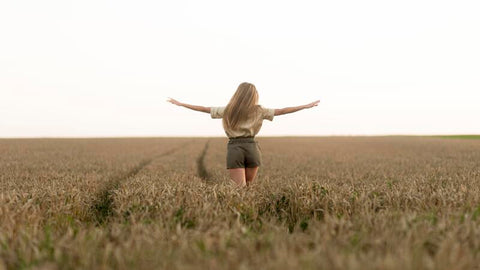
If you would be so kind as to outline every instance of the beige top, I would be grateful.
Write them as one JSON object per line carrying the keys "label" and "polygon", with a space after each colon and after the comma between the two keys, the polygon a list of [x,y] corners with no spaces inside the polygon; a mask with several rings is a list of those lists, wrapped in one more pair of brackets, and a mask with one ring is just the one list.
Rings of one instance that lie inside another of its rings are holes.
{"label": "beige top", "polygon": [[[262,125],[264,119],[272,121],[274,116],[275,109],[271,109],[260,106],[262,112],[255,118],[248,119],[247,121],[240,123],[235,130],[231,129],[225,129],[225,133],[229,138],[238,137],[244,137],[255,136],[259,131]],[[225,107],[211,107],[211,118],[222,118],[224,113]]]}

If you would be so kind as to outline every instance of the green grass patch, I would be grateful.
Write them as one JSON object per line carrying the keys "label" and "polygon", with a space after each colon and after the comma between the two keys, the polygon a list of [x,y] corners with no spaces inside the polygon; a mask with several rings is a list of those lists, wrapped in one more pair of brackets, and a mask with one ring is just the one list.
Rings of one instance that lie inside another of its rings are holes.
{"label": "green grass patch", "polygon": [[454,139],[480,139],[480,135],[439,135],[437,136],[432,136],[435,137],[445,138]]}

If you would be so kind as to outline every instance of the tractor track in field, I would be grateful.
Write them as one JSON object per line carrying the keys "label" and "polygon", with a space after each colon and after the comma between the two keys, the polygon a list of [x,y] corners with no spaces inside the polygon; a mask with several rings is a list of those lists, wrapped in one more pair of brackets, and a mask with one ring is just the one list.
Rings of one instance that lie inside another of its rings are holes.
{"label": "tractor track in field", "polygon": [[109,179],[104,187],[98,194],[92,205],[90,207],[90,211],[91,215],[89,220],[93,222],[97,225],[108,223],[109,219],[113,214],[114,201],[113,196],[114,191],[118,188],[121,183],[133,177],[139,173],[142,169],[150,164],[154,160],[163,156],[169,155],[188,145],[191,142],[188,142],[173,148],[164,152],[154,155],[141,161],[131,169],[125,173],[113,177]]}
{"label": "tractor track in field", "polygon": [[200,178],[204,180],[208,180],[210,176],[206,168],[204,160],[209,146],[210,140],[208,140],[205,145],[205,146],[203,150],[200,154],[197,159],[197,173]]}

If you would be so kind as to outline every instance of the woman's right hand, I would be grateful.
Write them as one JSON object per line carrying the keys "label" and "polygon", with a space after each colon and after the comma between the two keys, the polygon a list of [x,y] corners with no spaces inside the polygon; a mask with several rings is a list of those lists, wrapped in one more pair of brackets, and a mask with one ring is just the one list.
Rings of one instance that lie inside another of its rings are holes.
{"label": "woman's right hand", "polygon": [[318,106],[318,104],[320,101],[321,100],[316,100],[318,101],[315,101],[311,103],[304,105],[305,108],[311,108],[315,106]]}

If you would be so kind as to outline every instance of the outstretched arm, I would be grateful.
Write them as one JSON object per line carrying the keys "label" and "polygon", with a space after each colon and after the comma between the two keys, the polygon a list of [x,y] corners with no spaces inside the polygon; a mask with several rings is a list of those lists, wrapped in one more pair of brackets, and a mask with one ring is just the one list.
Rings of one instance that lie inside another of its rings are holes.
{"label": "outstretched arm", "polygon": [[200,106],[183,103],[180,102],[174,99],[170,98],[167,101],[173,104],[187,108],[197,111],[208,113],[210,113],[211,108],[209,107]]}
{"label": "outstretched arm", "polygon": [[304,105],[292,107],[288,107],[280,109],[275,109],[275,113],[273,114],[276,116],[291,113],[301,110],[314,107],[314,106],[318,106],[318,104],[320,101],[321,100],[317,100],[317,101]]}

